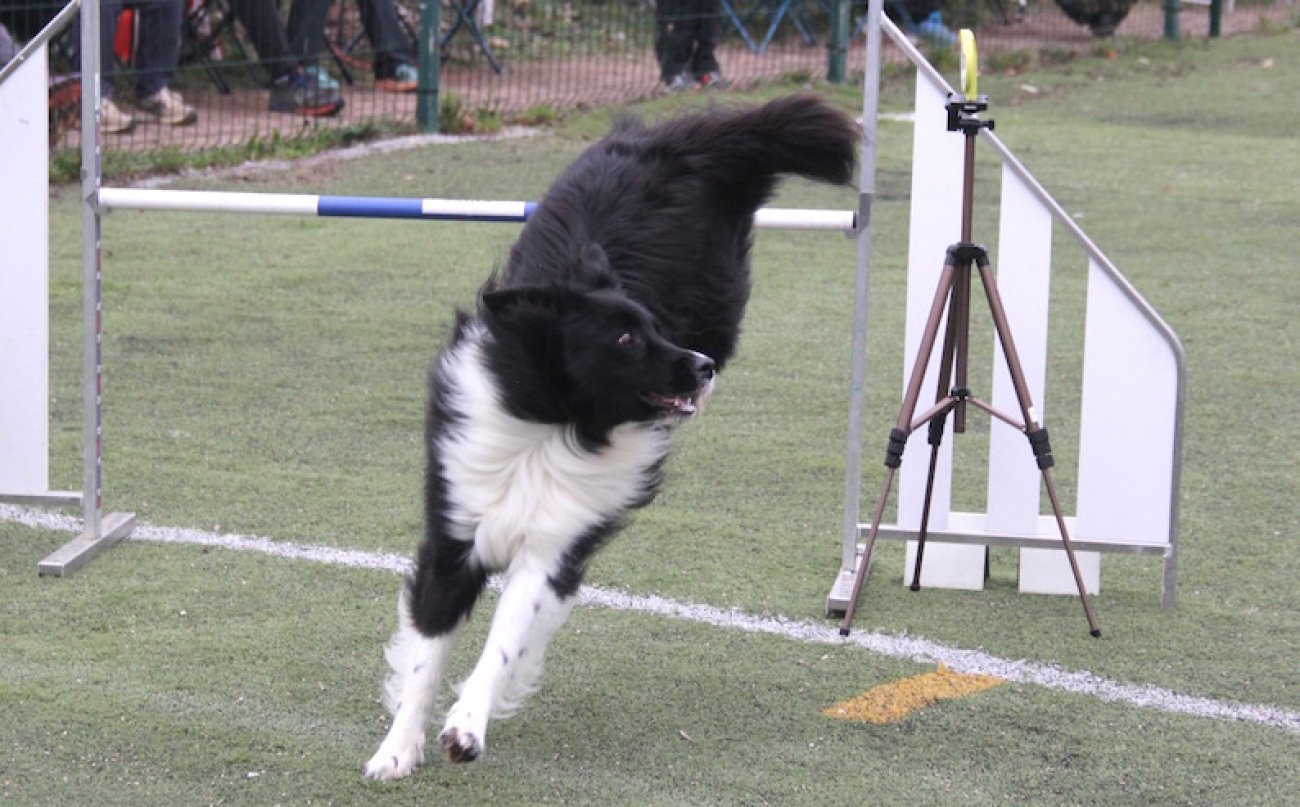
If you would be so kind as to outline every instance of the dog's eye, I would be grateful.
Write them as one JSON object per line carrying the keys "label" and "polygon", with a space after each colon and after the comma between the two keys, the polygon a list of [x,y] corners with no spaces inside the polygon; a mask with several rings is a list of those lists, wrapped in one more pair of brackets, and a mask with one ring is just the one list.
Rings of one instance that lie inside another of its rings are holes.
{"label": "dog's eye", "polygon": [[620,348],[630,348],[637,342],[636,335],[630,332],[626,332],[619,337],[617,343]]}

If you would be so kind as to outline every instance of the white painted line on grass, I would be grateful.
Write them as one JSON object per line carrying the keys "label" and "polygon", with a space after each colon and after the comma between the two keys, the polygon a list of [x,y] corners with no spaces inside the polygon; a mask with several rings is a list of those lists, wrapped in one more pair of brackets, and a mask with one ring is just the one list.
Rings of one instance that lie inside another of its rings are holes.
{"label": "white painted line on grass", "polygon": [[[1300,733],[1300,713],[1282,708],[1180,694],[1161,687],[1115,682],[1089,672],[1074,672],[1032,661],[1003,659],[981,651],[954,647],[918,637],[892,635],[858,630],[847,637],[839,636],[837,626],[793,620],[778,616],[749,614],[736,610],[648,595],[638,595],[586,585],[578,592],[581,604],[659,616],[721,628],[773,636],[802,643],[832,646],[852,645],[876,655],[928,664],[942,663],[955,672],[995,676],[1007,680],[1165,712],[1216,719],[1251,722]],[[402,573],[410,569],[410,559],[405,555],[339,549],[271,540],[264,537],[138,524],[130,536],[131,540],[206,546],[349,567]],[[0,503],[0,520],[45,529],[77,533],[81,528],[81,519]]]}

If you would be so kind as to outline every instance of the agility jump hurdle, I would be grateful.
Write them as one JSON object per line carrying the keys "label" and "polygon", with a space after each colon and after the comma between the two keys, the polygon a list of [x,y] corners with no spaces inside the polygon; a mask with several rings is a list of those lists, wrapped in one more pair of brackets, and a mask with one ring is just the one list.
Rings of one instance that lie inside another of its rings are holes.
{"label": "agility jump hurdle", "polygon": [[[19,383],[0,385],[0,502],[55,506],[82,506],[83,532],[37,564],[41,575],[66,576],[128,535],[135,525],[134,513],[103,513],[104,471],[102,429],[103,358],[102,353],[101,216],[112,208],[343,217],[523,223],[537,206],[535,202],[514,202],[144,190],[101,187],[99,119],[100,80],[98,35],[99,7],[95,2],[82,9],[82,186],[82,491],[48,490],[48,157],[45,128],[48,114],[46,43],[76,15],[80,0],[73,0],[0,74],[0,109],[5,112],[0,154],[21,159],[22,169],[0,188],[0,234],[6,246],[0,280],[0,372]],[[754,216],[757,228],[856,231],[857,211],[764,209]]]}
{"label": "agility jump hurdle", "polygon": [[[979,132],[1003,165],[998,252],[992,261],[1034,402],[1044,403],[1053,227],[1062,227],[1086,256],[1087,292],[1075,517],[1066,519],[1089,594],[1100,591],[1100,552],[1159,556],[1163,561],[1162,606],[1173,607],[1176,595],[1176,560],[1186,363],[1177,335],[994,134],[987,127]],[[1052,517],[1040,514],[1040,474],[1018,431],[994,422],[990,430],[986,513],[951,513],[952,420],[948,421],[939,456],[921,585],[975,590],[983,588],[988,546],[1019,547],[1019,586],[1024,592],[1070,594],[1078,592]],[[953,179],[961,175],[964,143],[946,129],[946,102],[954,90],[889,19],[878,24],[917,67],[903,379],[917,350],[947,245],[960,239],[960,199]],[[863,548],[859,543],[869,525],[860,522],[861,416],[866,361],[855,346],[848,438],[841,568],[827,601],[827,613],[840,614],[848,607]],[[904,463],[898,486],[896,524],[882,526],[877,537],[908,540],[905,569],[912,569],[927,476],[924,462]],[[993,342],[992,406],[1006,411],[1015,409],[1015,393],[997,340]],[[927,453],[925,430],[917,430],[906,443],[911,456]],[[922,390],[937,388],[938,362],[931,361]],[[865,279],[860,278],[859,317],[865,313]],[[868,21],[869,36],[878,23]]]}
{"label": "agility jump hurdle", "polygon": [[[179,191],[114,188],[102,188],[99,194],[100,209],[170,210],[175,211],[288,215],[349,218],[415,219],[441,221],[525,223],[537,207],[537,202],[341,196],[236,192]],[[806,209],[764,208],[755,213],[754,226],[760,229],[829,230],[851,233],[856,229],[857,215],[855,211]]]}
{"label": "agility jump hurdle", "polygon": [[[1025,348],[1046,352],[1045,305],[1052,223],[1063,226],[1089,257],[1089,333],[1111,332],[1110,345],[1089,338],[1084,370],[1084,409],[1075,546],[1082,550],[1157,554],[1164,559],[1163,605],[1173,606],[1185,368],[1181,347],[1172,331],[991,132],[982,132],[1004,163],[1001,253],[996,261],[1009,314]],[[341,217],[526,222],[534,203],[144,190],[100,187],[98,119],[98,4],[88,4],[82,32],[83,75],[89,78],[82,93],[83,215],[83,487],[81,494],[34,490],[30,484],[8,491],[0,476],[0,501],[83,505],[84,534],[37,566],[42,574],[65,575],[130,532],[132,514],[103,514],[100,217],[107,209],[178,210]],[[838,230],[857,238],[857,257],[841,565],[826,606],[830,612],[843,611],[859,560],[862,422],[865,395],[867,304],[873,241],[871,210],[874,194],[881,30],[918,66],[917,113],[909,258],[907,355],[914,353],[920,323],[913,313],[913,288],[922,297],[931,289],[943,255],[930,253],[954,241],[958,204],[947,180],[960,160],[958,139],[933,135],[932,116],[942,110],[948,84],[881,12],[881,0],[868,3],[866,76],[863,89],[864,137],[857,211],[761,210],[754,221],[758,228]],[[985,547],[1001,543],[1022,548],[1021,585],[1026,590],[1066,590],[1053,580],[1057,540],[1039,529],[1037,486],[1014,464],[1024,451],[1000,447],[1007,437],[994,431],[990,453],[988,514],[949,513],[950,453],[943,454],[924,585],[981,587]],[[908,522],[924,479],[908,475],[906,464],[899,488],[899,524],[881,530],[880,537],[909,538],[917,525]],[[1138,407],[1112,394],[1090,395],[1087,390],[1130,386]],[[0,471],[26,463],[33,451],[15,459],[0,440]],[[1042,401],[1041,363],[1022,357]],[[1010,392],[1005,378],[994,379],[994,405]],[[48,428],[28,414],[18,428]],[[9,433],[15,425],[0,418],[0,430]],[[1040,551],[1046,562],[1024,562]],[[28,112],[44,122],[44,108]],[[1026,296],[1012,294],[1023,285]]]}

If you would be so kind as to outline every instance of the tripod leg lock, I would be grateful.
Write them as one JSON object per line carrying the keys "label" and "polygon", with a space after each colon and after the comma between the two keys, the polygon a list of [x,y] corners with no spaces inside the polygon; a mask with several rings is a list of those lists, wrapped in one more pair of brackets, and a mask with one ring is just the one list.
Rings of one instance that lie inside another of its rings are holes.
{"label": "tripod leg lock", "polygon": [[964,242],[959,242],[948,247],[946,259],[947,263],[957,267],[967,267],[974,264],[981,268],[988,266],[990,262],[987,249],[984,245]]}
{"label": "tripod leg lock", "polygon": [[901,466],[901,460],[905,445],[908,438],[908,433],[895,427],[890,433],[888,445],[886,451],[885,466],[896,469]]}
{"label": "tripod leg lock", "polygon": [[1044,426],[1034,431],[1026,433],[1040,470],[1048,469],[1054,466],[1054,459],[1052,454],[1048,432]]}

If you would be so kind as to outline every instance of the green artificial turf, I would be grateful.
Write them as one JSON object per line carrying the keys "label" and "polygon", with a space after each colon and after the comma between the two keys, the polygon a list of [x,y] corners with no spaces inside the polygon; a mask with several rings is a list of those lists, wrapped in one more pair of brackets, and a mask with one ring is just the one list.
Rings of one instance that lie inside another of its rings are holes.
{"label": "green artificial turf", "polygon": [[[821,716],[821,707],[932,666],[640,614],[581,607],[555,640],[541,691],[520,715],[490,728],[487,759],[464,769],[436,762],[401,783],[365,783],[359,772],[387,727],[377,696],[398,576],[202,547],[128,541],[69,579],[38,579],[34,564],[68,536],[0,521],[0,802],[19,804],[902,804],[1284,804],[1300,791],[1295,732],[1255,724],[1177,715],[1019,683],[931,707],[889,727],[850,724]],[[908,592],[901,584],[902,546],[882,544],[856,625],[1204,697],[1300,710],[1297,599],[1297,277],[1294,263],[1300,148],[1289,121],[1300,89],[1295,32],[1080,60],[1040,75],[984,77],[1000,135],[1182,337],[1189,361],[1178,608],[1161,611],[1157,560],[1105,557],[1097,606],[1104,638],[1089,638],[1076,600],[1017,594],[1015,553],[994,551],[988,590]],[[451,321],[513,241],[514,226],[117,212],[104,221],[106,509],[135,511],[145,523],[407,555],[420,535],[424,371]],[[741,349],[704,417],[684,428],[665,491],[592,565],[589,583],[817,623],[839,562],[854,244],[840,235],[762,232],[754,239],[755,288]],[[317,193],[531,200],[605,125],[601,112],[527,139],[437,146],[236,178],[184,179],[182,187]],[[880,124],[863,501],[879,488],[882,445],[899,405],[910,125]],[[53,488],[79,488],[79,213],[75,188],[51,194]],[[854,192],[790,181],[776,206],[854,208]],[[1058,459],[1069,469],[1072,400],[1048,401]],[[1066,381],[1079,370],[1066,312],[1049,377]],[[467,672],[485,628],[487,601],[462,643],[455,670]],[[1078,297],[1082,270],[1063,261],[1053,298]],[[956,462],[978,466],[980,428],[973,424]],[[993,232],[993,215],[981,206],[977,230]],[[996,169],[981,161],[979,182],[990,185]],[[954,496],[979,499],[974,478]]]}

